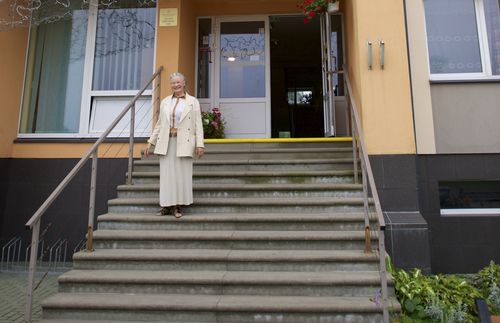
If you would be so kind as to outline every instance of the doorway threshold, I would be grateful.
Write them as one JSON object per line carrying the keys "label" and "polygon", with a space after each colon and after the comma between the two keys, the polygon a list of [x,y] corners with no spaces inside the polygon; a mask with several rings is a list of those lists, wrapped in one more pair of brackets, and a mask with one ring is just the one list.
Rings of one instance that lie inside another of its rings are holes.
{"label": "doorway threshold", "polygon": [[213,139],[205,139],[204,142],[207,143],[227,144],[236,143],[296,143],[319,142],[351,142],[353,137],[326,137],[324,138],[235,138]]}

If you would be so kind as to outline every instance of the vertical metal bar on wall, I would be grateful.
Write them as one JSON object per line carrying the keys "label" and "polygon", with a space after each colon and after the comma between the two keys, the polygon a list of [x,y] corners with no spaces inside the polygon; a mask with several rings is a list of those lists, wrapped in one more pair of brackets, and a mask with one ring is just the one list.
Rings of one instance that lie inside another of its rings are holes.
{"label": "vertical metal bar on wall", "polygon": [[33,292],[35,276],[37,259],[39,238],[40,224],[41,220],[39,219],[33,224],[32,229],[32,236],[30,260],[28,277],[27,286],[26,303],[25,316],[25,322],[31,323],[32,317]]}
{"label": "vertical metal bar on wall", "polygon": [[132,106],[130,111],[131,115],[130,127],[129,142],[129,150],[128,167],[127,185],[132,185],[133,160],[134,137],[135,119],[135,112],[136,102],[134,102]]}
{"label": "vertical metal bar on wall", "polygon": [[97,147],[92,154],[92,166],[90,187],[89,210],[88,223],[87,238],[86,251],[90,252],[93,251],[93,230],[94,226],[95,206],[96,184],[97,173],[98,151]]}
{"label": "vertical metal bar on wall", "polygon": [[380,270],[382,293],[383,321],[387,323],[389,322],[388,294],[387,281],[386,257],[385,242],[385,231],[379,228],[379,233],[378,237],[379,243],[379,252]]}

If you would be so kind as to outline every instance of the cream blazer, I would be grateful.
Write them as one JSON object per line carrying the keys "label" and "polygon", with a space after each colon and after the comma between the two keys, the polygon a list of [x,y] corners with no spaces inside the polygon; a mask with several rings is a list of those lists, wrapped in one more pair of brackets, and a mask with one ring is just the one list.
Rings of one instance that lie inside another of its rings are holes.
{"label": "cream blazer", "polygon": [[[186,105],[181,115],[179,123],[176,124],[177,130],[177,146],[176,157],[193,157],[196,147],[204,147],[203,127],[201,117],[201,111],[199,101],[186,93]],[[160,111],[158,120],[150,138],[148,142],[155,146],[154,153],[160,155],[166,155],[168,147],[171,121],[171,111],[176,100],[171,95],[162,100],[160,107]]]}

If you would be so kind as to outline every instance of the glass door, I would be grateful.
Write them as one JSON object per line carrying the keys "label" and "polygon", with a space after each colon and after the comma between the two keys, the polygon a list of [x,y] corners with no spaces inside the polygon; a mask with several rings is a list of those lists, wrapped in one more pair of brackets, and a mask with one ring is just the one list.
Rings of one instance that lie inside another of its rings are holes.
{"label": "glass door", "polygon": [[[268,17],[218,17],[214,18],[199,18],[198,24],[197,92],[203,110],[219,107],[226,122],[226,137],[233,138],[261,138],[270,137],[270,75],[268,21]],[[209,26],[213,20],[211,34]]]}
{"label": "glass door", "polygon": [[322,57],[323,91],[324,126],[325,137],[336,136],[335,115],[335,90],[333,76],[337,63],[335,58],[332,54],[331,32],[331,18],[330,14],[326,13],[321,16],[321,35]]}

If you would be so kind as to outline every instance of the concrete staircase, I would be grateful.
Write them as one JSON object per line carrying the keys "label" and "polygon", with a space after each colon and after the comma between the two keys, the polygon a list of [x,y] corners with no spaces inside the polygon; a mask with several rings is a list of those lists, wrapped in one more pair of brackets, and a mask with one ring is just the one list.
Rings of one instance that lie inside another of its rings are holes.
{"label": "concrete staircase", "polygon": [[[363,252],[364,242],[362,186],[353,182],[351,142],[319,143],[209,144],[204,159],[195,161],[194,178],[195,204],[185,209],[185,215],[181,218],[155,216],[158,206],[158,161],[154,158],[136,161],[133,177],[134,185],[118,186],[118,198],[109,202],[109,213],[98,217],[98,229],[94,234],[96,252],[89,253],[81,252],[74,255],[74,269],[59,277],[59,293],[43,301],[43,322],[144,321],[171,322],[382,322],[381,308],[372,300],[380,291],[377,253],[367,254]],[[377,246],[377,236],[373,234],[373,245]],[[391,285],[389,289],[392,298],[393,290]],[[393,300],[394,307],[400,306]]]}

